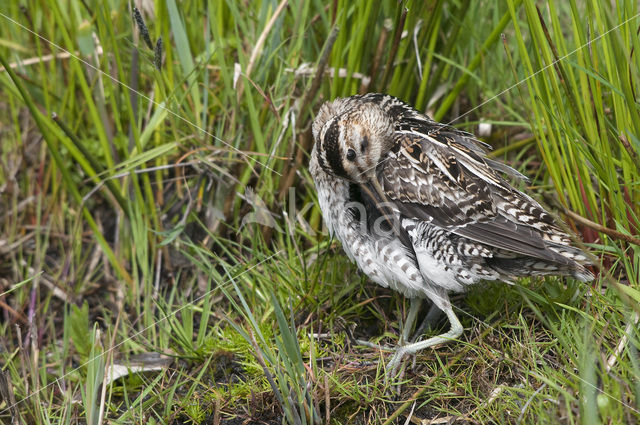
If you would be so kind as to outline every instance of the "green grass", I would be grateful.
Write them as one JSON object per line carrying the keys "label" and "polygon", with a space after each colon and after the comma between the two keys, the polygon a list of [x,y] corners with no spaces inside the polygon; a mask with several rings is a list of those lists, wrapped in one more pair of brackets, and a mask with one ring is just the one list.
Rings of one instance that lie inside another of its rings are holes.
{"label": "green grass", "polygon": [[[292,424],[401,423],[444,418],[463,423],[634,423],[640,420],[640,370],[638,322],[640,311],[640,120],[637,98],[640,87],[638,2],[621,0],[612,7],[598,0],[540,2],[508,0],[492,3],[458,0],[359,2],[345,1],[158,1],[141,9],[153,45],[162,38],[162,66],[141,37],[128,2],[44,2],[26,0],[0,4],[0,59],[7,70],[0,72],[0,332],[0,422],[46,423],[288,423]],[[491,123],[493,152],[531,178],[530,189],[559,215],[594,255],[599,278],[590,285],[552,278],[482,286],[453,300],[466,331],[461,340],[409,358],[399,391],[383,383],[387,354],[354,345],[353,336],[395,344],[409,301],[366,280],[325,232],[306,165],[311,144],[310,123],[323,100],[370,91],[392,93],[440,120],[476,132],[478,122]],[[128,365],[131,372],[111,382],[108,374],[114,365]]]}

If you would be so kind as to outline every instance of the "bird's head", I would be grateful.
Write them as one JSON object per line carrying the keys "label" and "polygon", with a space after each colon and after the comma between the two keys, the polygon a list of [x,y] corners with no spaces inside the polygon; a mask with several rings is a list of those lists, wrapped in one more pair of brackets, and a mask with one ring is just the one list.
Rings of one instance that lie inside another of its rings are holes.
{"label": "bird's head", "polygon": [[391,117],[379,106],[372,102],[363,102],[358,96],[349,98],[339,98],[323,104],[316,118],[313,123],[312,128],[318,162],[326,173],[358,183],[370,181],[381,158],[393,146],[393,123]]}

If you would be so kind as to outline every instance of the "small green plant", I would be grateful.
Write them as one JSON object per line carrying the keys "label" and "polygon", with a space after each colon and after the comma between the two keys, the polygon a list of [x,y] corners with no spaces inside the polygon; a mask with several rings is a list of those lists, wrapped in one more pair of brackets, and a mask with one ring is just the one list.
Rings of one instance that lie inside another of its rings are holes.
{"label": "small green plant", "polygon": [[82,399],[85,412],[86,423],[92,425],[99,425],[102,421],[102,411],[99,401],[105,370],[105,364],[104,351],[101,340],[101,333],[95,325],[89,339],[90,349],[88,353],[88,360],[86,364],[86,376],[84,380],[84,384],[81,388]]}

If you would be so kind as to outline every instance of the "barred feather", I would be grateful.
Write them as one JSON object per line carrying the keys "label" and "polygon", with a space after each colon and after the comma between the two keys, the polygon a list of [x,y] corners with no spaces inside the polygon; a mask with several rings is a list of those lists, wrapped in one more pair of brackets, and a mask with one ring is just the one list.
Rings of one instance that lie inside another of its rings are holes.
{"label": "barred feather", "polygon": [[[313,124],[314,143],[310,166],[324,218],[349,255],[367,275],[380,284],[389,285],[407,295],[432,298],[437,304],[447,302],[446,291],[461,291],[482,280],[512,280],[519,276],[558,274],[569,275],[584,282],[594,277],[585,267],[588,257],[579,249],[572,246],[570,237],[555,224],[551,215],[531,197],[511,186],[504,175],[519,179],[525,178],[511,167],[486,157],[489,147],[470,134],[436,122],[394,97],[381,94],[368,94],[335,100],[323,105]],[[377,230],[374,224],[382,219],[383,225]]]}

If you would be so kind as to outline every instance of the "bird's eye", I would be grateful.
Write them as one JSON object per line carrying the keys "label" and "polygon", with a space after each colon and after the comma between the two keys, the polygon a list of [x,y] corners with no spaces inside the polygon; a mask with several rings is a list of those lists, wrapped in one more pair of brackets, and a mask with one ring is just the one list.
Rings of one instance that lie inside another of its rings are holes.
{"label": "bird's eye", "polygon": [[356,156],[356,152],[352,149],[348,149],[346,157],[349,161],[354,161]]}

